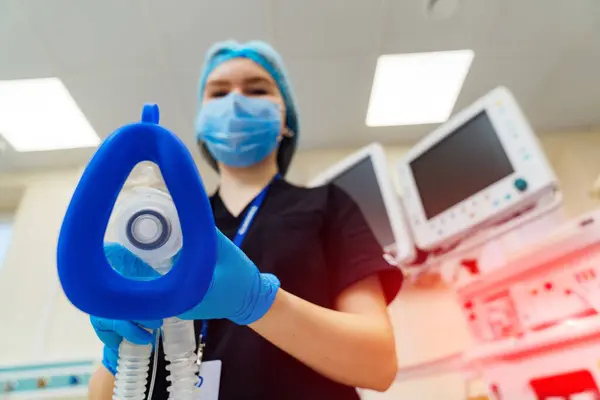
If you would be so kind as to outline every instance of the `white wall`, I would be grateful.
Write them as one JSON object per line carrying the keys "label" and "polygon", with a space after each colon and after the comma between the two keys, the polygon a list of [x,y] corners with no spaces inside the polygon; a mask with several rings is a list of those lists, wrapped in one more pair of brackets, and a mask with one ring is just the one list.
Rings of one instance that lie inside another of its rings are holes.
{"label": "white wall", "polygon": [[[52,173],[17,175],[0,175],[0,191],[17,186],[26,187],[15,217],[13,235],[0,276],[0,365],[58,360],[99,357],[101,348],[88,324],[88,318],[70,305],[59,288],[56,276],[55,255],[57,236],[63,215],[79,175],[79,171],[61,171]],[[465,348],[469,339],[451,291],[444,289],[417,290],[406,288],[391,308],[396,334],[400,364],[405,365],[444,355]],[[571,133],[543,137],[542,142],[562,183],[567,211],[571,216],[599,206],[598,202],[586,194],[600,171],[600,133]],[[367,394],[368,399],[399,398],[429,400],[427,399],[464,399],[463,381],[455,375],[395,385],[387,395]],[[297,183],[304,183],[323,169],[353,152],[349,149],[305,152],[297,155],[288,179]],[[387,151],[391,165],[407,148],[391,147]],[[214,175],[201,165],[201,172],[205,178],[207,187],[213,188],[215,183]],[[44,316],[49,311],[47,330],[43,330]]]}
{"label": "white wall", "polygon": [[0,269],[2,268],[4,259],[10,243],[12,235],[13,216],[9,214],[7,215],[0,214]]}
{"label": "white wall", "polygon": [[[27,187],[15,215],[11,242],[0,275],[0,321],[2,321],[2,332],[0,336],[0,363],[4,364],[37,361],[41,358],[55,359],[63,357],[72,358],[94,354],[96,348],[89,350],[90,343],[94,343],[85,324],[85,318],[76,311],[69,309],[65,311],[62,302],[49,319],[57,324],[49,324],[53,329],[49,332],[42,332],[41,324],[45,314],[54,304],[54,293],[59,293],[55,262],[56,244],[58,232],[65,210],[77,180],[77,173],[73,171],[11,178],[24,183]],[[68,337],[68,342],[59,340],[54,326],[64,325],[62,330]],[[0,182],[7,184],[8,178],[4,177]],[[48,352],[38,353],[42,347]]]}

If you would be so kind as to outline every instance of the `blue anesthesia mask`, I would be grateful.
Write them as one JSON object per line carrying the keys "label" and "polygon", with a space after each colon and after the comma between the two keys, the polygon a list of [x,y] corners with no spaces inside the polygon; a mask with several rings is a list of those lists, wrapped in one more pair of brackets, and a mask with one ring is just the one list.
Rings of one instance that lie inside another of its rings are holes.
{"label": "blue anesthesia mask", "polygon": [[255,164],[263,160],[277,148],[281,131],[282,121],[281,109],[278,104],[268,100],[259,98],[253,98],[232,92],[225,97],[209,101],[203,105],[197,117],[195,129],[197,139],[204,141],[209,151],[215,159],[230,167],[247,167]]}

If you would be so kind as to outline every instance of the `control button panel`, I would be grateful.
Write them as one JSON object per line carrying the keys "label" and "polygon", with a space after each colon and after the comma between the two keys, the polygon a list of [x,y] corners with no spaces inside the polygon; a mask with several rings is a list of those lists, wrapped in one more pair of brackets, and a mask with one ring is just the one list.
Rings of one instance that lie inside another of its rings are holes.
{"label": "control button panel", "polygon": [[511,289],[511,293],[523,325],[530,329],[534,329],[588,313],[598,305],[596,300],[600,295],[600,270],[598,266],[600,261],[600,252],[596,252],[577,257],[564,263],[560,271],[540,279],[534,279],[517,283]]}
{"label": "control button panel", "polygon": [[[430,228],[430,232],[438,237],[456,230],[462,226],[467,225],[471,226],[481,220],[485,219],[490,215],[497,212],[499,208],[509,206],[520,200],[520,194],[526,192],[530,187],[529,182],[524,178],[520,177],[508,182],[508,186],[490,188],[481,192],[459,205],[451,208],[431,219],[424,224]],[[418,227],[423,224],[416,213],[412,216],[413,226]]]}
{"label": "control button panel", "polygon": [[467,319],[470,332],[477,341],[483,342],[517,336],[523,331],[517,313],[510,297],[506,293],[500,297],[484,301],[480,303],[469,300],[463,304],[463,311]]}

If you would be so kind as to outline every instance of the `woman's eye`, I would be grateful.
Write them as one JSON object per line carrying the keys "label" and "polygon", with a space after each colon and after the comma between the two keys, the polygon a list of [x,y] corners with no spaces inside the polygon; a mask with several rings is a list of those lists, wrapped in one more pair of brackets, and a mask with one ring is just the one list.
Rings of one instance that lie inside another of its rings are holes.
{"label": "woman's eye", "polygon": [[247,90],[247,94],[254,96],[261,96],[269,94],[268,90],[267,90],[263,88],[252,88]]}
{"label": "woman's eye", "polygon": [[210,98],[217,98],[224,97],[229,93],[226,91],[216,91],[212,93],[211,94]]}

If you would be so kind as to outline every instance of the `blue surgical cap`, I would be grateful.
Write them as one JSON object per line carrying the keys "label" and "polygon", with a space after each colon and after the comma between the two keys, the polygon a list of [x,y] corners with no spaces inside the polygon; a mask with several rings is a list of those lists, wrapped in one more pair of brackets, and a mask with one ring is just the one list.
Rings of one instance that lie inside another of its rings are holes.
{"label": "blue surgical cap", "polygon": [[259,41],[252,41],[245,43],[241,43],[231,40],[217,43],[210,48],[206,54],[201,76],[198,97],[198,111],[202,106],[201,102],[203,95],[207,79],[211,72],[218,66],[227,61],[237,58],[246,58],[253,61],[267,71],[272,77],[278,86],[286,106],[286,127],[292,131],[295,138],[299,133],[299,128],[296,104],[293,91],[282,59],[275,49],[265,42]]}

